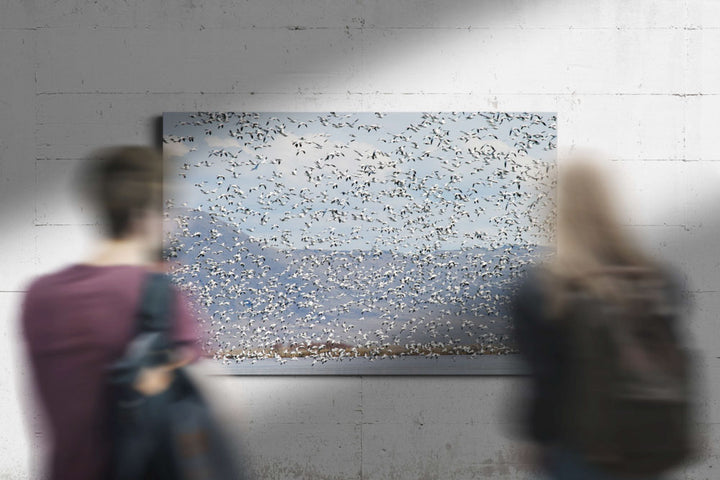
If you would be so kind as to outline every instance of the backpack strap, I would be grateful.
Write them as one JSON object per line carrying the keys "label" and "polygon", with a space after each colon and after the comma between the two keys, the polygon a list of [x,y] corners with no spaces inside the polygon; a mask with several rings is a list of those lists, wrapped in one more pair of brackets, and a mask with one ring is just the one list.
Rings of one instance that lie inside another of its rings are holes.
{"label": "backpack strap", "polygon": [[146,275],[144,282],[141,298],[140,305],[137,316],[136,333],[169,333],[171,312],[172,291],[170,279],[166,274],[152,272]]}
{"label": "backpack strap", "polygon": [[143,280],[140,302],[136,315],[135,335],[127,346],[123,355],[109,367],[109,382],[117,386],[130,386],[140,368],[168,363],[171,355],[172,344],[170,338],[171,301],[173,293],[169,277],[163,274],[155,273],[148,273]]}
{"label": "backpack strap", "polygon": [[170,335],[172,313],[171,309],[173,293],[170,277],[165,274],[152,272],[146,275],[143,286],[139,308],[137,314],[135,338],[131,344],[129,353],[131,357],[142,360],[145,365],[158,365],[168,362],[172,354],[172,343]]}

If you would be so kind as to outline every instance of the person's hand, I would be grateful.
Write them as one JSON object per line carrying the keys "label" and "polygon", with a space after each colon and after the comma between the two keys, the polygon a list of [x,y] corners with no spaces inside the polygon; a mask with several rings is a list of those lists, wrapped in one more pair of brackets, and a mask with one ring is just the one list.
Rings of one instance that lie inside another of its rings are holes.
{"label": "person's hand", "polygon": [[174,370],[182,367],[190,363],[194,357],[191,349],[181,347],[174,352],[174,360],[173,362],[155,367],[147,367],[141,369],[133,385],[134,389],[145,396],[150,396],[159,394],[166,390],[172,382],[174,377]]}
{"label": "person's hand", "polygon": [[174,377],[173,366],[162,365],[157,367],[141,368],[133,385],[134,389],[145,396],[152,396],[163,392],[168,389]]}

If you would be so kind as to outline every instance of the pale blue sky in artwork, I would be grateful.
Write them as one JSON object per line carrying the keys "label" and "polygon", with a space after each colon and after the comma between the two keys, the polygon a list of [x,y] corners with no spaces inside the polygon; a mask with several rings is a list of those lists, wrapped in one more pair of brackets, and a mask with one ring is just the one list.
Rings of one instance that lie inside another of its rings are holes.
{"label": "pale blue sky in artwork", "polygon": [[[532,182],[554,159],[555,115],[548,113],[497,116],[472,113],[300,113],[235,114],[225,121],[215,113],[205,117],[189,113],[165,113],[164,136],[171,148],[174,205],[211,211],[228,224],[279,249],[310,248],[340,250],[387,249],[406,252],[424,248],[451,250],[485,245],[502,233],[497,219],[516,212],[507,227],[514,231],[531,226],[533,218],[524,199],[515,193],[537,188]],[[274,129],[273,138],[258,136],[254,123],[261,129]]]}

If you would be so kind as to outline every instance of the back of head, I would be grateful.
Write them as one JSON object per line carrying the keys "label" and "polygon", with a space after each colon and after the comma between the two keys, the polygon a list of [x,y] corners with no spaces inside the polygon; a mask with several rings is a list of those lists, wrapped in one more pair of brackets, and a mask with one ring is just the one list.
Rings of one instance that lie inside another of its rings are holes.
{"label": "back of head", "polygon": [[162,208],[162,156],[156,149],[140,146],[122,146],[102,149],[94,153],[90,159],[90,164],[83,177],[83,189],[99,213],[103,216],[108,228],[107,235],[114,239],[122,239],[132,234],[135,220],[150,212],[160,212]]}
{"label": "back of head", "polygon": [[641,273],[655,272],[656,267],[623,228],[619,220],[608,176],[597,159],[585,157],[567,159],[561,166],[558,184],[557,209],[557,233],[558,249],[556,259],[548,266],[556,282],[552,282],[553,296],[560,304],[562,295],[568,288],[582,290],[594,297],[604,300],[618,299],[625,288],[619,278],[631,279]]}

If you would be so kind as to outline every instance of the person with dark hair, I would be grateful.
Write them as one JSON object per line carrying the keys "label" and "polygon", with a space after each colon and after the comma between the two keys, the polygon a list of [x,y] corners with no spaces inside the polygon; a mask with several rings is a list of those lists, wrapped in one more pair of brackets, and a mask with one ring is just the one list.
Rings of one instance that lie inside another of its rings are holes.
{"label": "person with dark hair", "polygon": [[[84,480],[109,478],[111,448],[108,421],[109,390],[107,379],[107,368],[121,356],[136,332],[137,314],[144,281],[149,272],[159,269],[162,240],[162,155],[152,148],[131,146],[111,148],[97,152],[89,161],[89,166],[82,178],[81,188],[104,219],[106,234],[93,253],[84,261],[35,279],[31,284],[24,299],[21,322],[38,397],[47,419],[51,447],[49,477],[54,480]],[[175,291],[171,337],[175,346],[172,363],[142,370],[135,381],[135,388],[144,395],[155,395],[165,390],[172,381],[174,369],[201,356],[193,311],[186,297]]]}

